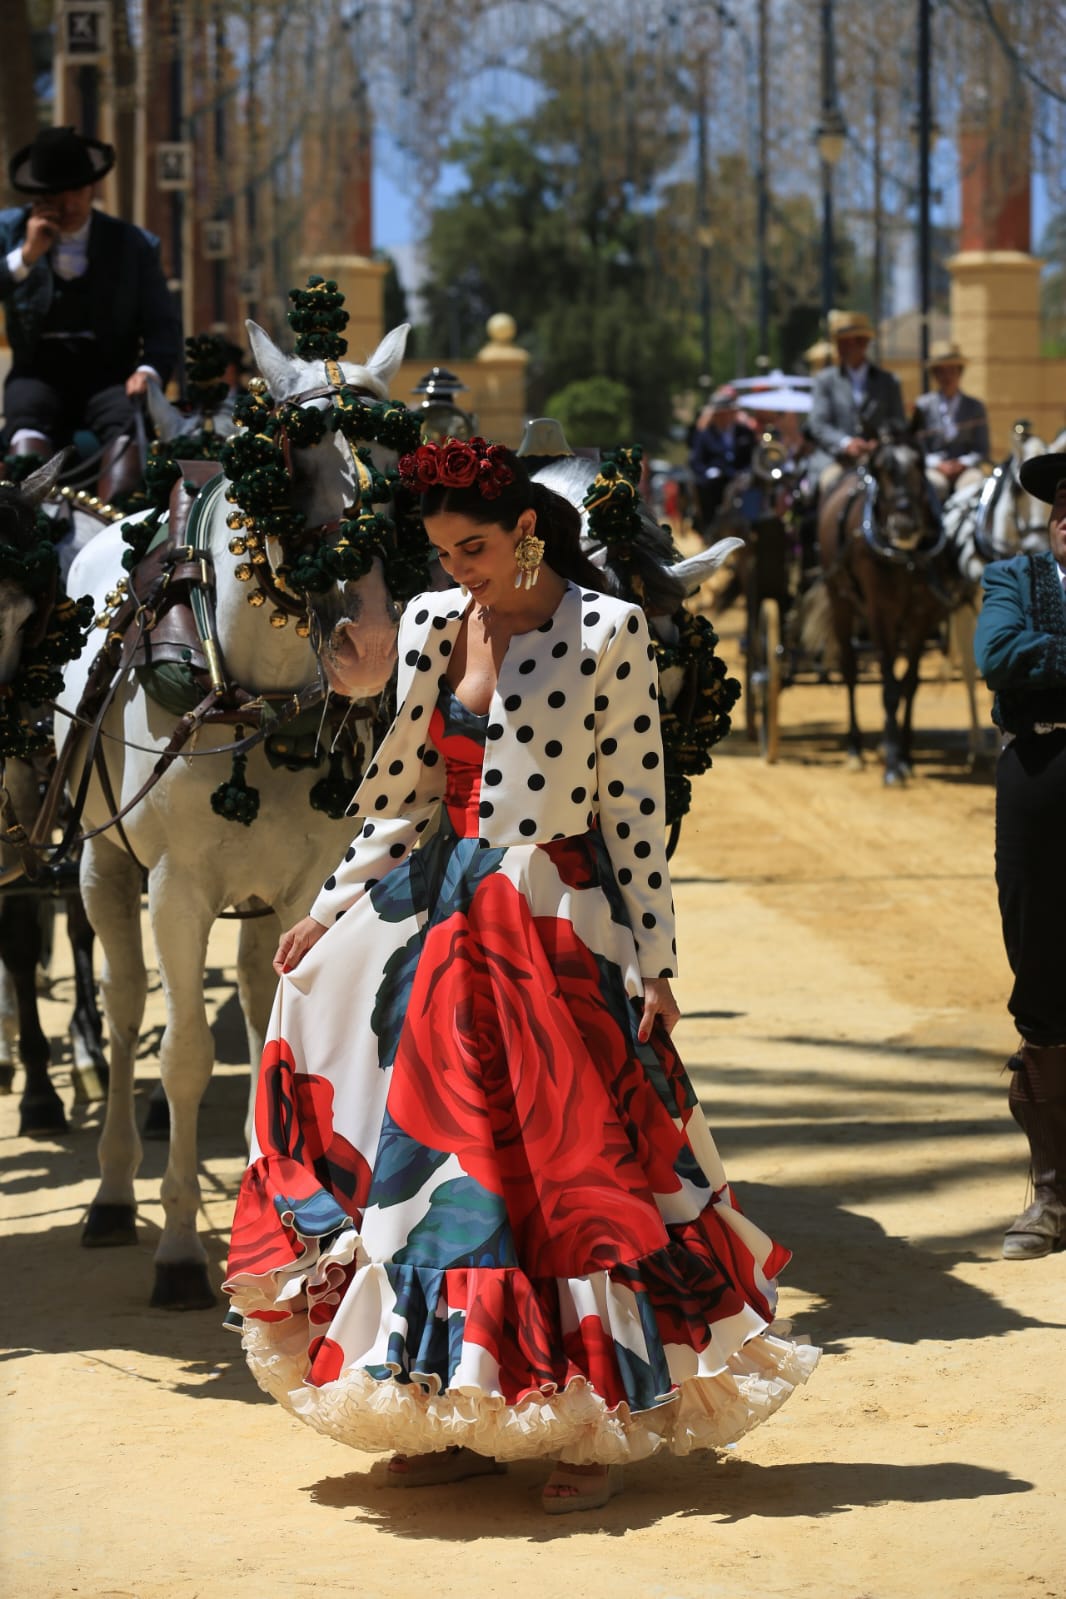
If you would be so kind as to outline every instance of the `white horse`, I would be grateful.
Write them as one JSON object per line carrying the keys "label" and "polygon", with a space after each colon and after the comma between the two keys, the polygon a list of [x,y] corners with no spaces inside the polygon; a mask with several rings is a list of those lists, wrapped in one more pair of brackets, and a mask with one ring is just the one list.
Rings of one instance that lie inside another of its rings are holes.
{"label": "white horse", "polygon": [[[102,995],[110,1038],[110,1088],[99,1150],[101,1177],[82,1241],[91,1246],[132,1242],[135,1237],[134,1180],[142,1155],[133,1109],[134,1065],[147,988],[140,922],[142,864],[147,874],[148,909],[167,1008],[159,1062],[170,1115],[169,1159],[162,1186],[165,1221],[156,1256],[155,1305],[189,1309],[214,1302],[198,1232],[197,1110],[213,1064],[213,1044],[205,1010],[203,975],[209,930],[221,911],[256,898],[276,914],[241,923],[237,980],[254,1072],[275,987],[270,962],[279,927],[299,920],[349,841],[349,823],[330,820],[307,803],[317,773],[274,770],[258,748],[249,755],[247,778],[261,793],[261,813],[248,829],[213,812],[209,795],[230,772],[229,756],[204,759],[208,751],[232,740],[234,728],[206,728],[121,823],[133,855],[114,828],[86,842],[81,862],[81,894],[104,951]],[[315,682],[321,667],[311,646],[293,627],[271,627],[266,608],[248,606],[249,589],[237,579],[225,498],[218,493],[205,517],[205,538],[215,569],[217,638],[229,678],[254,694],[302,690]],[[395,659],[396,613],[377,560],[362,581],[340,585],[316,607],[323,640],[321,663],[334,689],[358,700],[384,689]],[[138,794],[174,731],[175,717],[150,698],[131,671],[120,683],[105,718],[103,748],[115,802],[121,807]],[[356,467],[343,436],[331,433],[319,447],[292,450],[292,503],[312,530],[326,527],[359,500]],[[249,323],[253,354],[276,401],[323,389],[323,365],[285,357],[262,330]],[[73,593],[91,593],[99,610],[123,573],[121,523],[92,540],[74,562],[70,580]],[[389,334],[363,367],[341,362],[345,382],[382,399],[403,357],[407,325]],[[82,819],[86,830],[107,823],[112,807],[94,775]],[[88,676],[90,652],[66,672],[62,705],[77,706]],[[70,725],[57,716],[57,743],[72,737]],[[275,566],[282,552],[270,539],[266,551]],[[324,409],[330,402],[320,394],[306,403]]]}
{"label": "white horse", "polygon": [[989,734],[987,720],[979,717],[977,698],[977,676],[974,655],[974,636],[981,599],[980,579],[987,562],[1047,548],[1047,511],[1021,485],[1019,473],[1024,462],[1045,452],[1047,447],[1038,436],[1018,431],[1011,452],[983,483],[949,499],[944,510],[944,528],[948,545],[953,551],[963,586],[961,599],[949,616],[948,658],[959,663],[965,684],[970,715],[969,752],[971,765],[977,762],[985,750]]}

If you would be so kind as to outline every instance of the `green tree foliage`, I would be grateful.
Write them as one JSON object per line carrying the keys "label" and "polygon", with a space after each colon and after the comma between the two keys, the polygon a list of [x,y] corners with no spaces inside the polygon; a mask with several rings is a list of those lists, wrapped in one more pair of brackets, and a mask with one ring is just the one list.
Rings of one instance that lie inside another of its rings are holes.
{"label": "green tree foliage", "polygon": [[593,376],[610,379],[628,392],[635,435],[648,443],[664,434],[671,422],[671,393],[691,383],[696,360],[690,305],[679,292],[675,267],[691,250],[684,217],[672,215],[661,205],[661,190],[685,136],[684,119],[651,83],[640,84],[640,56],[611,57],[584,35],[584,43],[544,46],[537,70],[545,92],[533,114],[505,125],[488,117],[453,143],[447,157],[464,175],[462,186],[433,213],[427,240],[429,333],[433,346],[456,356],[471,354],[483,340],[485,319],[502,309],[516,317],[522,343],[531,351],[530,404],[541,410],[548,395]]}
{"label": "green tree foliage", "polygon": [[570,444],[576,448],[595,446],[608,448],[631,439],[633,430],[632,411],[629,390],[623,383],[601,376],[575,380],[547,399],[546,412],[560,422]]}

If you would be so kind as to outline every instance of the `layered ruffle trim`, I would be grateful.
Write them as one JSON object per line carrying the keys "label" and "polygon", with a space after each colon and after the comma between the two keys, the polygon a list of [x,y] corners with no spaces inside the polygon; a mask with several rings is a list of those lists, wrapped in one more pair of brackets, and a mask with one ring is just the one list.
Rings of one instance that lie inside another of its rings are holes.
{"label": "layered ruffle trim", "polygon": [[663,1450],[676,1455],[726,1446],[769,1418],[812,1373],[821,1352],[798,1338],[778,1335],[773,1326],[730,1357],[725,1371],[683,1380],[671,1396],[651,1410],[633,1412],[625,1402],[611,1408],[585,1378],[576,1377],[555,1393],[532,1395],[512,1406],[500,1396],[476,1391],[431,1392],[353,1367],[321,1389],[308,1386],[302,1379],[307,1366],[305,1340],[294,1321],[271,1325],[249,1319],[243,1326],[243,1344],[250,1368],[260,1386],[293,1414],[327,1436],[364,1452],[428,1453],[457,1444],[501,1461],[548,1456],[574,1463],[632,1464]]}
{"label": "layered ruffle trim", "polygon": [[818,1350],[768,1330],[776,1287],[762,1272],[784,1254],[773,1247],[760,1265],[747,1246],[759,1233],[725,1202],[708,1207],[698,1220],[669,1228],[670,1244],[651,1255],[578,1278],[531,1279],[516,1267],[434,1267],[368,1261],[354,1226],[315,1238],[301,1228],[294,1241],[299,1257],[261,1276],[242,1271],[225,1285],[244,1320],[245,1355],[259,1385],[307,1424],[360,1450],[422,1453],[458,1444],[501,1460],[552,1454],[576,1463],[637,1461],[663,1448],[679,1455],[732,1442],[777,1410],[817,1364]]}

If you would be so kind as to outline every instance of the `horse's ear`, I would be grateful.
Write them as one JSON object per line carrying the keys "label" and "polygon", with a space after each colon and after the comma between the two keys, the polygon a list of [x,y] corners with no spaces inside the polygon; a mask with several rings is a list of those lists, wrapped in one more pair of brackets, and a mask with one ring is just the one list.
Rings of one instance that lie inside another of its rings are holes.
{"label": "horse's ear", "polygon": [[270,393],[277,400],[284,399],[287,393],[292,391],[296,379],[294,364],[275,344],[265,330],[252,320],[246,322],[252,354],[261,375],[266,382]]}
{"label": "horse's ear", "polygon": [[20,493],[31,505],[38,506],[53,492],[67,460],[72,452],[70,447],[64,447],[43,466],[25,478],[20,485]]}
{"label": "horse's ear", "polygon": [[189,422],[180,411],[168,401],[159,384],[149,377],[146,397],[148,410],[157,435],[162,441],[166,442],[180,435]]}
{"label": "horse's ear", "polygon": [[389,332],[366,362],[365,368],[388,389],[403,360],[408,336],[410,332],[410,324],[404,323]]}

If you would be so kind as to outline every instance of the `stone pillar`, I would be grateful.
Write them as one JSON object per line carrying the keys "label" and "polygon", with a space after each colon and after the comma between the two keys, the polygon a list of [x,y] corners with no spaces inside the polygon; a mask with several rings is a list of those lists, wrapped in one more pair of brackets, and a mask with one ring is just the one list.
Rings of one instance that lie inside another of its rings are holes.
{"label": "stone pillar", "polygon": [[336,281],[339,290],[344,294],[349,320],[345,333],[348,343],[348,359],[357,363],[364,361],[377,347],[384,335],[384,280],[388,271],[386,263],[358,255],[315,255],[297,260],[297,286],[302,287],[309,275],[316,275]]}
{"label": "stone pillar", "polygon": [[956,255],[949,263],[952,337],[968,359],[963,388],[983,399],[988,409],[994,457],[1004,455],[1010,447],[1012,425],[1024,416],[1042,436],[1057,431],[1050,416],[1045,416],[1045,370],[1040,357],[1040,260],[1018,250],[971,250]]}
{"label": "stone pillar", "polygon": [[515,448],[520,443],[526,422],[526,371],[529,360],[529,353],[514,343],[517,328],[513,316],[500,312],[489,318],[486,325],[489,342],[480,349],[476,358],[476,382],[475,406],[482,435]]}

